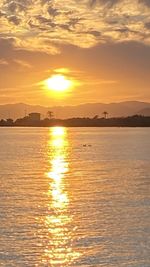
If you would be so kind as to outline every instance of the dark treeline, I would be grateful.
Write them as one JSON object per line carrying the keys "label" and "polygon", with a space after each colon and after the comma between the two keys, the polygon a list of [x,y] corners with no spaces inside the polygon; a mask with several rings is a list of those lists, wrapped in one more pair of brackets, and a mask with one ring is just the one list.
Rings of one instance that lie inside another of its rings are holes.
{"label": "dark treeline", "polygon": [[92,118],[80,118],[60,119],[50,119],[46,118],[42,120],[37,121],[31,120],[30,121],[28,117],[18,119],[15,121],[11,120],[13,119],[1,120],[0,122],[0,126],[7,127],[35,127],[46,127],[55,126],[76,127],[150,127],[150,117],[135,115],[135,116],[116,118],[96,118],[98,117]]}

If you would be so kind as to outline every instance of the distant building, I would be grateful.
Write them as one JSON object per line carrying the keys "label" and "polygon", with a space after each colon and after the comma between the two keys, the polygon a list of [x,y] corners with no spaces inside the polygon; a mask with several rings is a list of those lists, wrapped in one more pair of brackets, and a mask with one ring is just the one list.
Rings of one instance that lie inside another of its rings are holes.
{"label": "distant building", "polygon": [[31,113],[28,115],[30,120],[33,121],[40,121],[41,119],[41,114],[39,113]]}

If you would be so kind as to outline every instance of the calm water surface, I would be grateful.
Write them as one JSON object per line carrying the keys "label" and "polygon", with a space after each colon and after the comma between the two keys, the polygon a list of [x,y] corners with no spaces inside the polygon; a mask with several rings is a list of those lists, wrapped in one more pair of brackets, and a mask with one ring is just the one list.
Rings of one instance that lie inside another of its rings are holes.
{"label": "calm water surface", "polygon": [[0,266],[13,267],[37,266],[42,267],[92,266],[113,267],[150,267],[150,199],[149,195],[150,175],[150,129],[92,128],[57,128],[0,128]]}

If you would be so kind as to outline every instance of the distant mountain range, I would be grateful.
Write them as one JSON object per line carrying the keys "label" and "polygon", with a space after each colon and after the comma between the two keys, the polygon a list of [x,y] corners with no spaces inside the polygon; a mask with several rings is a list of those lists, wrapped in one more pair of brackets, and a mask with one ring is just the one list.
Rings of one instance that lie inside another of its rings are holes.
{"label": "distant mountain range", "polygon": [[10,118],[14,119],[24,117],[29,113],[34,112],[38,112],[42,114],[42,118],[46,117],[48,111],[52,111],[54,113],[54,117],[62,119],[76,117],[94,117],[95,115],[99,115],[99,117],[102,117],[104,111],[107,111],[109,115],[107,116],[111,117],[115,117],[130,116],[137,114],[139,115],[150,116],[150,103],[135,101],[125,101],[127,102],[113,103],[108,104],[100,103],[91,103],[83,104],[75,106],[64,106],[46,107],[38,105],[30,105],[22,103],[12,104],[0,105],[0,119],[5,119]]}

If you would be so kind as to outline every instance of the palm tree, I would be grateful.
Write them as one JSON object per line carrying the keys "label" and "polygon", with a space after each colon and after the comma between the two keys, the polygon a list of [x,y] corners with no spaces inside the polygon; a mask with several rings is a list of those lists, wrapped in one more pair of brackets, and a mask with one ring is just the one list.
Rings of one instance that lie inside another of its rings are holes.
{"label": "palm tree", "polygon": [[52,111],[48,111],[47,114],[49,119],[52,119],[54,116]]}
{"label": "palm tree", "polygon": [[105,119],[107,119],[108,115],[108,113],[109,112],[105,111],[101,114],[103,114]]}

